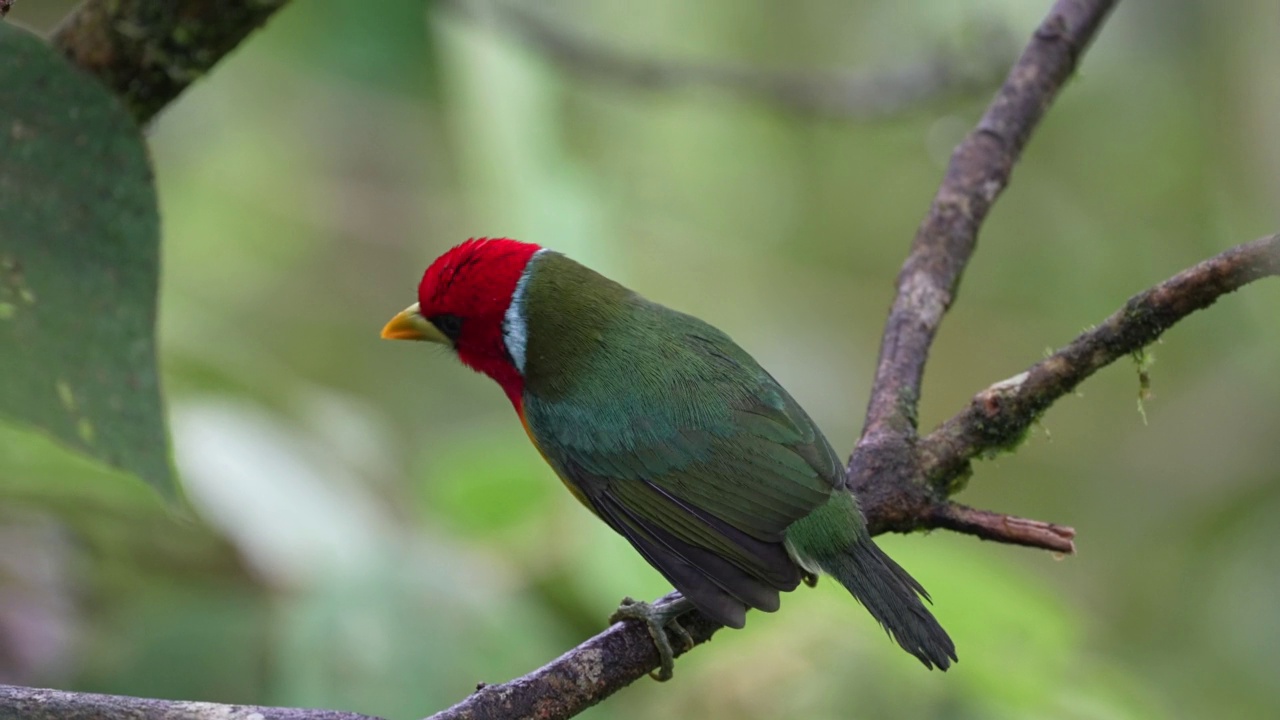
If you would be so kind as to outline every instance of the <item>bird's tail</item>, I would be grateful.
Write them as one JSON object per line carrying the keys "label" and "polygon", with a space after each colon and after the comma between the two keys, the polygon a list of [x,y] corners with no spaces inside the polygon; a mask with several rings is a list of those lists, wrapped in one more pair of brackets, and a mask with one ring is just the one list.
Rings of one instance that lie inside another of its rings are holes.
{"label": "bird's tail", "polygon": [[788,544],[798,561],[808,569],[817,569],[836,578],[871,614],[900,646],[920,660],[927,667],[945,670],[957,659],[954,643],[923,603],[929,596],[923,587],[872,541],[852,493],[836,492],[830,501],[790,527],[787,534]]}

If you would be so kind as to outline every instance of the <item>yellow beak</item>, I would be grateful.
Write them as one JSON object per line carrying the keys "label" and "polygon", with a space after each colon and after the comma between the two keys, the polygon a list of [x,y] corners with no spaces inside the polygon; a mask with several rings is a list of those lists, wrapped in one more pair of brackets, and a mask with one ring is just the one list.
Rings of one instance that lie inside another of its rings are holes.
{"label": "yellow beak", "polygon": [[391,319],[382,330],[381,335],[383,339],[424,341],[447,344],[451,341],[433,324],[420,314],[419,303],[415,303]]}

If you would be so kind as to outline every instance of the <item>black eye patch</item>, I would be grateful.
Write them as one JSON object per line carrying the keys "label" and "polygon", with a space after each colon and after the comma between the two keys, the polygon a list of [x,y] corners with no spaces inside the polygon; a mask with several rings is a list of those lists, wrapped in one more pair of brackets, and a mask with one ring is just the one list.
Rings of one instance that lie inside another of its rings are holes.
{"label": "black eye patch", "polygon": [[456,315],[444,313],[431,316],[427,319],[444,335],[451,341],[456,343],[462,329],[464,319]]}

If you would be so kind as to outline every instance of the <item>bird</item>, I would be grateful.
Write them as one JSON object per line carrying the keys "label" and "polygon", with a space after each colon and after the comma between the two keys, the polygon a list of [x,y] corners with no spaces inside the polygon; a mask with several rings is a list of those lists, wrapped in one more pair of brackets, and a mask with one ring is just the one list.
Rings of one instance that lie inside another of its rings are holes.
{"label": "bird", "polygon": [[655,679],[671,678],[675,653],[665,629],[690,648],[693,643],[678,618],[693,608],[723,626],[742,629],[748,609],[772,612],[780,607],[780,594],[828,574],[846,588],[901,647],[928,667],[946,670],[957,658],[953,641],[921,600],[931,601],[923,586],[873,542],[855,495],[846,485],[843,463],[823,434],[792,396],[726,333],[697,318],[656,303],[556,251],[510,238],[471,238],[440,255],[423,273],[415,302],[386,323],[381,338],[434,342],[452,349],[462,364],[493,379],[505,393],[534,446],[579,503],[623,537],[679,592],[670,601],[652,604],[626,599],[609,621],[644,622],[661,658]]}

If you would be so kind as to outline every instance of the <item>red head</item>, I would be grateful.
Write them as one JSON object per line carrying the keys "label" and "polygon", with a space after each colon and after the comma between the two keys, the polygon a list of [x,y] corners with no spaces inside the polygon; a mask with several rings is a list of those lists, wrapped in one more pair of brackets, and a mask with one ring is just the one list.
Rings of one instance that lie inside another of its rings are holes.
{"label": "red head", "polygon": [[[418,302],[393,319],[382,332],[385,338],[427,340],[451,345],[464,364],[489,376],[499,383],[518,409],[524,383],[519,365],[524,360],[514,361],[503,331],[509,331],[507,312],[531,257],[541,249],[538,245],[507,239],[473,238],[445,252],[426,269],[418,290]],[[523,351],[523,318],[519,318],[521,338],[518,353]]]}

